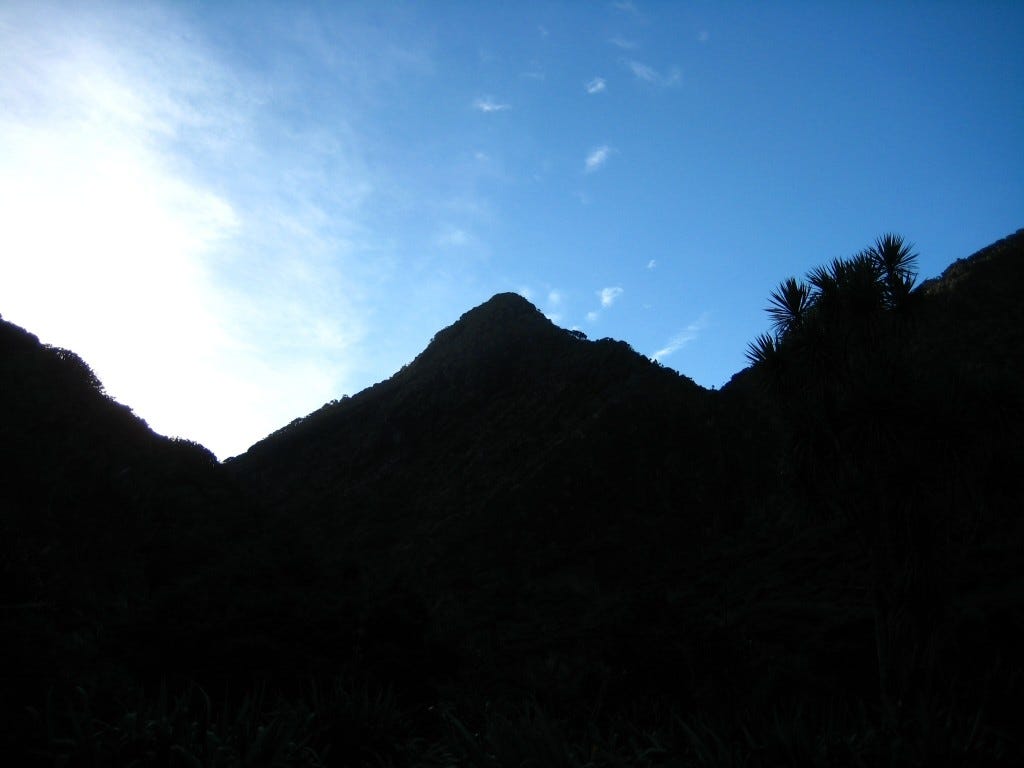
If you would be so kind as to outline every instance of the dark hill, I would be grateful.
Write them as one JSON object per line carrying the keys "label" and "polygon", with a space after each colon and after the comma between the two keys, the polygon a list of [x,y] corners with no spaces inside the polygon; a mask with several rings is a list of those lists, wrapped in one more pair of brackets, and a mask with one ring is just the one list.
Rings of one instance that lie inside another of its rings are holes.
{"label": "dark hill", "polygon": [[[759,467],[744,466],[744,477],[728,476],[723,433],[715,428],[716,409],[708,393],[687,379],[640,356],[622,341],[588,341],[580,334],[557,328],[521,296],[501,293],[437,334],[426,350],[394,377],[353,397],[329,405],[263,440],[227,466],[279,510],[279,539],[307,553],[308,579],[328,583],[346,579],[390,587],[373,601],[379,633],[431,638],[454,665],[487,660],[491,673],[529,658],[536,662],[553,648],[594,639],[613,644],[634,631],[635,611],[652,602],[645,586],[683,568],[711,530],[731,516],[738,491]],[[402,655],[432,677],[434,663],[403,651]],[[504,659],[501,649],[514,649],[515,660]]]}
{"label": "dark hill", "polygon": [[1019,291],[1024,283],[1024,229],[996,242],[969,257],[954,262],[938,277],[924,282],[919,289],[928,299],[926,322],[930,328],[927,336],[935,356],[943,355],[987,378],[1003,378],[1018,389],[1024,376],[1024,304]]}
{"label": "dark hill", "polygon": [[[0,319],[0,615],[0,687],[5,695],[27,685],[37,692],[49,682],[108,664],[112,654],[133,671],[166,675],[169,668],[160,657],[197,602],[188,598],[201,581],[211,603],[223,602],[235,568],[255,528],[251,506],[208,450],[194,443],[158,436],[126,406],[109,399],[91,368],[74,352],[41,344],[36,336]],[[238,547],[237,552],[225,553],[227,541]]]}
{"label": "dark hill", "polygon": [[[670,465],[675,476],[685,472],[683,452],[706,453],[700,434],[709,439],[700,416],[706,394],[690,381],[637,355],[626,344],[607,339],[591,343],[578,334],[555,327],[528,302],[515,294],[501,294],[466,314],[452,326],[439,332],[426,350],[394,377],[351,398],[330,404],[260,442],[229,464],[271,498],[297,500],[339,513],[361,496],[371,499],[394,495],[398,507],[416,506],[421,519],[487,507],[496,498],[503,505],[545,476],[572,477],[571,485],[578,493],[584,479],[602,484],[602,497],[617,490],[603,463],[610,461],[633,480],[637,470],[657,477]],[[545,483],[542,496],[560,492],[557,482],[553,488]],[[683,433],[693,436],[684,442],[675,438]]]}

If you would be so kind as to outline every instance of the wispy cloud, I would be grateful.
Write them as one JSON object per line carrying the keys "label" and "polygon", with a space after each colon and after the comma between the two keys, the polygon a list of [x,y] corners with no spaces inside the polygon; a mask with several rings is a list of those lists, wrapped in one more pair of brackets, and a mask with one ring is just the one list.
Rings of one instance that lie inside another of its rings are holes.
{"label": "wispy cloud", "polygon": [[610,308],[615,302],[623,293],[624,289],[618,286],[604,288],[597,292],[602,308]]}
{"label": "wispy cloud", "polygon": [[604,78],[600,77],[595,77],[583,86],[588,94],[596,94],[606,90],[606,82]]}
{"label": "wispy cloud", "polygon": [[699,337],[700,333],[707,327],[710,315],[704,312],[700,317],[670,339],[666,345],[654,353],[651,357],[656,361],[660,361],[680,350]]}
{"label": "wispy cloud", "polygon": [[654,68],[635,60],[626,60],[626,67],[639,79],[649,82],[657,82],[661,77]]}
{"label": "wispy cloud", "polygon": [[615,36],[607,40],[610,44],[622,50],[633,50],[639,47],[637,42],[620,36]]}
{"label": "wispy cloud", "polygon": [[610,308],[619,298],[624,293],[624,289],[619,286],[609,286],[595,292],[600,304],[599,309],[589,311],[586,315],[586,320],[591,323],[596,323],[600,318],[602,313]]}
{"label": "wispy cloud", "polygon": [[653,259],[650,259],[646,265],[646,269],[650,270],[654,270],[657,266],[657,261]]}
{"label": "wispy cloud", "polygon": [[626,59],[623,63],[627,68],[637,79],[653,84],[663,86],[674,86],[680,84],[682,79],[682,74],[678,68],[673,68],[667,73],[662,73],[650,66],[637,60]]}
{"label": "wispy cloud", "polygon": [[629,0],[616,0],[610,4],[612,8],[619,11],[632,14],[638,14],[639,12],[635,4]]}
{"label": "wispy cloud", "polygon": [[441,247],[455,247],[455,248],[467,246],[473,242],[473,236],[464,229],[454,226],[449,225],[442,228],[435,239],[435,243]]}
{"label": "wispy cloud", "polygon": [[484,113],[489,113],[503,111],[511,109],[511,105],[499,102],[489,96],[484,96],[476,99],[473,103],[473,108]]}
{"label": "wispy cloud", "polygon": [[706,43],[710,38],[710,33],[706,30],[701,30],[698,34],[697,40],[701,43]]}
{"label": "wispy cloud", "polygon": [[[296,82],[277,80],[272,101],[265,80],[208,46],[175,6],[78,4],[65,7],[42,3],[0,5],[0,147],[0,206],[6,222],[0,233],[4,278],[0,283],[0,302],[6,318],[30,328],[48,342],[73,348],[89,361],[112,394],[130,405],[157,430],[199,440],[223,457],[239,452],[280,425],[338,395],[348,381],[367,327],[357,302],[388,262],[387,248],[365,227],[367,203],[380,183],[362,167],[360,141],[337,111],[298,124],[288,102],[300,93]],[[373,78],[407,72],[399,61],[390,70],[375,59],[362,78],[332,78],[357,90]]]}
{"label": "wispy cloud", "polygon": [[546,72],[539,62],[533,61],[530,64],[528,69],[521,73],[522,78],[540,81],[546,80]]}
{"label": "wispy cloud", "polygon": [[606,163],[611,152],[611,148],[607,145],[601,145],[590,152],[585,159],[584,170],[588,173],[596,171],[602,167]]}
{"label": "wispy cloud", "polygon": [[515,291],[529,301],[534,302],[538,309],[553,323],[560,324],[565,317],[565,312],[567,305],[566,294],[560,289],[548,286],[536,291],[529,286],[522,286]]}

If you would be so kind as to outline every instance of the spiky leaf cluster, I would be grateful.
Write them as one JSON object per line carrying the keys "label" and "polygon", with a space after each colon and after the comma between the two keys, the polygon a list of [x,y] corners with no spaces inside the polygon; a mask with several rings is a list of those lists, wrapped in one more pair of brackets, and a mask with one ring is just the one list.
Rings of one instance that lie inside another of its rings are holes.
{"label": "spiky leaf cluster", "polygon": [[783,280],[770,295],[767,311],[771,320],[771,333],[761,335],[748,346],[747,357],[752,364],[776,371],[781,364],[786,350],[799,349],[813,359],[826,362],[839,347],[845,348],[852,335],[877,336],[884,316],[893,313],[903,314],[909,305],[916,277],[916,255],[912,245],[896,234],[888,233],[876,239],[872,246],[849,258],[833,260],[810,270],[802,282],[793,277]]}

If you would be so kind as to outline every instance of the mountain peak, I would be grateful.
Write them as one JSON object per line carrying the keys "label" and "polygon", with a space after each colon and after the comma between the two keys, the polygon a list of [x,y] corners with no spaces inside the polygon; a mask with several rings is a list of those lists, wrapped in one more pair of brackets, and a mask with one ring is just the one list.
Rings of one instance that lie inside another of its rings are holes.
{"label": "mountain peak", "polygon": [[521,295],[514,293],[499,293],[480,305],[466,312],[452,325],[438,332],[426,352],[436,352],[441,348],[458,348],[464,353],[481,353],[488,349],[505,349],[528,343],[534,343],[541,338],[559,336],[563,333],[536,307]]}
{"label": "mountain peak", "polygon": [[454,326],[475,324],[492,325],[505,325],[522,322],[531,323],[541,322],[546,326],[552,326],[552,324],[537,307],[520,294],[509,292],[497,293],[485,302],[463,314]]}
{"label": "mountain peak", "polygon": [[486,308],[497,309],[516,309],[520,311],[539,311],[530,301],[519,293],[511,292],[504,292],[496,294],[470,312]]}

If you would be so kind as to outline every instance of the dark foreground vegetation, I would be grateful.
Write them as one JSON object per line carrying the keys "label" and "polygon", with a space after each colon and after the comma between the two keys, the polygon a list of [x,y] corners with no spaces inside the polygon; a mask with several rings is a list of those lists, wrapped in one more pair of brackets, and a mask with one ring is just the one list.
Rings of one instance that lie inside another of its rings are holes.
{"label": "dark foreground vegetation", "polygon": [[537,766],[1024,765],[1024,529],[1021,516],[1024,472],[1024,232],[1018,232],[916,286],[914,249],[896,235],[783,283],[769,297],[770,332],[750,344],[751,365],[720,391],[707,391],[610,339],[590,341],[555,327],[518,295],[498,295],[441,332],[419,357],[389,380],[302,418],[221,465],[201,445],[158,437],[126,408],[110,400],[84,361],[0,320],[0,758],[6,765],[101,766]]}

